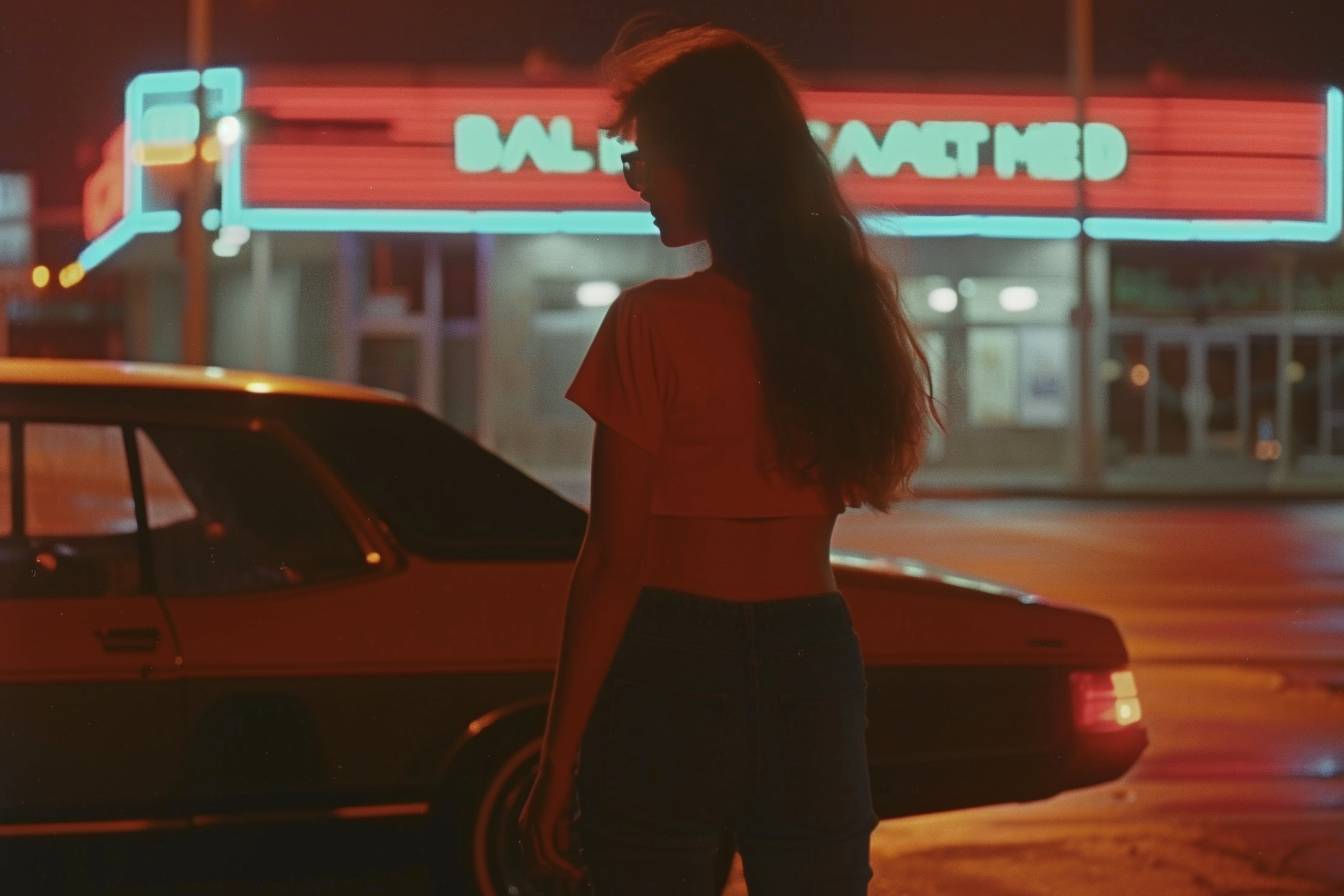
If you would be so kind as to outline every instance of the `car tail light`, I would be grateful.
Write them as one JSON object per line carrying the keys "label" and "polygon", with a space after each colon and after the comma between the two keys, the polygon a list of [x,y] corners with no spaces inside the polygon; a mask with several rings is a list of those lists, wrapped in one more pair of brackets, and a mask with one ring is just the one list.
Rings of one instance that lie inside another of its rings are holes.
{"label": "car tail light", "polygon": [[1129,669],[1109,671],[1075,671],[1070,674],[1075,726],[1081,730],[1095,732],[1117,731],[1136,724],[1142,718],[1141,709],[1133,674]]}

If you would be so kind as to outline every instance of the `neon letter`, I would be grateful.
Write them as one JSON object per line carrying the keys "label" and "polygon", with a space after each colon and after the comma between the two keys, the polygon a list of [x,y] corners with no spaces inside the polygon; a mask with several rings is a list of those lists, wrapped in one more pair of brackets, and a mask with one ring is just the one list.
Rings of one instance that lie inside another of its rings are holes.
{"label": "neon letter", "polygon": [[503,147],[498,126],[490,116],[478,114],[466,114],[458,117],[454,125],[454,143],[455,163],[458,170],[467,173],[484,173],[494,170],[499,166],[503,151]]}
{"label": "neon letter", "polygon": [[1018,164],[1025,164],[1028,176],[1036,179],[1063,180],[1076,179],[1080,173],[1080,164],[1078,160],[1078,127],[1066,122],[1031,123],[1024,131],[1018,131],[1012,124],[1000,123],[995,126],[995,172],[1001,178],[1007,179],[1016,176]]}
{"label": "neon letter", "polygon": [[[986,123],[975,121],[950,121],[936,123],[942,126],[943,134],[942,139],[955,145],[955,156],[958,174],[967,177],[975,177],[979,168],[979,146],[990,138],[990,129]],[[924,125],[927,129],[934,121]]]}
{"label": "neon letter", "polygon": [[832,148],[831,159],[833,171],[838,174],[843,172],[852,162],[857,160],[862,168],[870,175],[875,175],[879,169],[884,167],[881,152],[870,130],[863,121],[851,120],[842,125]]}
{"label": "neon letter", "polygon": [[499,166],[503,172],[516,172],[529,157],[540,171],[548,173],[582,173],[593,169],[594,162],[591,153],[573,147],[572,123],[566,116],[558,116],[552,120],[549,131],[535,115],[525,115],[518,119],[506,140]]}
{"label": "neon letter", "polygon": [[1087,179],[1099,181],[1114,179],[1124,171],[1127,163],[1127,142],[1122,132],[1116,127],[1108,123],[1090,122],[1084,126],[1083,134],[1085,150],[1084,163]]}
{"label": "neon letter", "polygon": [[[1076,124],[1067,122],[1030,123],[1024,131],[1018,131],[1012,124],[1002,123],[995,126],[995,170],[998,177],[1006,179],[1014,177],[1020,164],[1025,164],[1028,176],[1036,179],[1057,180],[1075,180],[1082,174],[1079,158],[1079,129]],[[1087,140],[1087,177],[1091,180],[1108,180],[1120,175],[1127,163],[1127,145],[1123,134],[1115,126],[1105,123],[1088,123],[1084,132]]]}

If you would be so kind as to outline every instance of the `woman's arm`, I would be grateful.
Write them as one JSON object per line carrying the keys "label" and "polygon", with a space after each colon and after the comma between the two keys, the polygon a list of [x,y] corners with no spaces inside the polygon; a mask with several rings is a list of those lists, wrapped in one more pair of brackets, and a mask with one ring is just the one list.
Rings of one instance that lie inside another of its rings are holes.
{"label": "woman's arm", "polygon": [[588,526],[572,578],[566,606],[562,640],[542,750],[542,767],[551,772],[567,774],[572,771],[583,734],[638,597],[643,571],[655,462],[654,454],[604,424],[597,423],[593,451],[591,501]]}
{"label": "woman's arm", "polygon": [[541,763],[551,771],[567,775],[572,771],[585,728],[634,606],[640,584],[637,569],[598,565],[581,557],[572,579],[566,608],[562,644],[552,694]]}

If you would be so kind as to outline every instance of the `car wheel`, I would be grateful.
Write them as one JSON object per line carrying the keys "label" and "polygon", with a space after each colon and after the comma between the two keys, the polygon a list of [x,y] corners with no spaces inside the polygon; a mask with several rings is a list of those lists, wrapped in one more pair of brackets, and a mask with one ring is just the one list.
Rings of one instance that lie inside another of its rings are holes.
{"label": "car wheel", "polygon": [[[537,774],[542,740],[534,733],[508,735],[502,732],[489,747],[465,762],[431,803],[429,823],[429,858],[434,896],[574,896],[589,892],[586,883],[575,885],[556,879],[541,878],[531,872],[516,821]],[[717,891],[721,893],[730,875],[734,853],[732,835],[726,836],[716,865]]]}

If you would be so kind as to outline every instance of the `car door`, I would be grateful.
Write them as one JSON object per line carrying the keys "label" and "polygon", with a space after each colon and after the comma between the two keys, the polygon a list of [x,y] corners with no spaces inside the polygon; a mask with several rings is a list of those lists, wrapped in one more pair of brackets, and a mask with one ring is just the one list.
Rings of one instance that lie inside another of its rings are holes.
{"label": "car door", "polygon": [[404,737],[388,738],[388,730],[402,730],[389,714],[424,715],[426,707],[405,700],[406,680],[392,674],[401,664],[394,644],[377,632],[411,623],[388,617],[383,584],[397,566],[390,546],[371,526],[361,525],[341,502],[341,494],[298,456],[291,440],[259,419],[241,426],[149,423],[135,429],[135,440],[146,460],[147,503],[154,577],[182,643],[184,682],[188,702],[187,789],[197,822],[241,812],[315,808],[370,789],[391,777],[410,747]]}
{"label": "car door", "polygon": [[0,834],[15,833],[21,826],[42,823],[51,831],[95,818],[107,821],[171,815],[181,790],[182,709],[176,646],[161,603],[149,592],[133,477],[137,459],[129,452],[122,425],[106,422],[12,417],[0,421]]}

